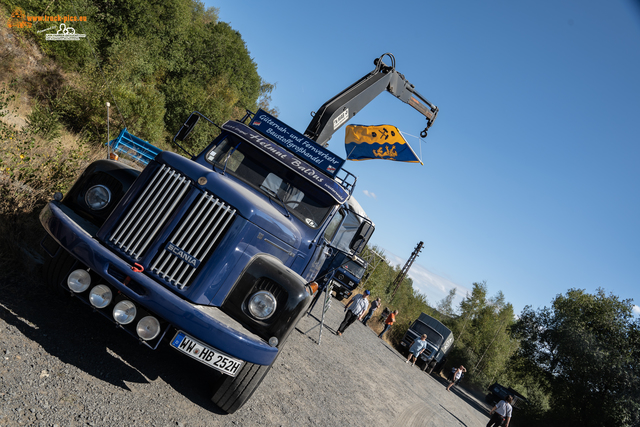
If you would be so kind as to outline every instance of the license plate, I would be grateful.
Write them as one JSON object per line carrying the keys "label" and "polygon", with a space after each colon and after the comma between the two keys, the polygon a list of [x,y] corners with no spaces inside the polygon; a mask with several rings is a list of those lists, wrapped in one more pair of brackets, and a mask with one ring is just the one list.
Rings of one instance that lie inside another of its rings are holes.
{"label": "license plate", "polygon": [[225,374],[235,377],[244,362],[240,360],[232,358],[217,350],[212,348],[189,336],[181,330],[176,335],[172,340],[170,345],[179,351]]}

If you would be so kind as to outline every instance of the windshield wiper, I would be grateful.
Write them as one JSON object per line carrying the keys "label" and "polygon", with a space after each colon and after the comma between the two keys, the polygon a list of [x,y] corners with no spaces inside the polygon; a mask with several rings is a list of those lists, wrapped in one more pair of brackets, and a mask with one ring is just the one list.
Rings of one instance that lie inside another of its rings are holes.
{"label": "windshield wiper", "polygon": [[222,175],[225,175],[228,161],[232,154],[237,150],[240,145],[240,143],[238,143],[238,145],[232,148],[227,154],[225,158],[222,173]]}
{"label": "windshield wiper", "polygon": [[270,189],[265,186],[260,186],[260,188],[271,196],[277,199],[280,203],[286,212],[286,217],[290,219],[290,213],[286,206],[284,202],[280,197],[277,192]]}

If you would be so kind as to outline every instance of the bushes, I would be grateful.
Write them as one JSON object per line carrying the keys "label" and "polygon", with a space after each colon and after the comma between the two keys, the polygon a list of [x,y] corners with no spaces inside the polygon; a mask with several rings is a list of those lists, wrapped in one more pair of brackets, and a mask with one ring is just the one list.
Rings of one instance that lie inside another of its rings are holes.
{"label": "bushes", "polygon": [[[33,268],[28,263],[38,256],[35,251],[42,233],[38,220],[38,213],[54,192],[66,190],[84,167],[95,155],[83,141],[63,133],[60,125],[54,117],[48,116],[44,107],[36,105],[28,118],[28,125],[21,127],[7,123],[6,118],[16,110],[12,106],[17,96],[3,82],[0,86],[0,233],[3,237],[0,241],[1,264],[0,272],[12,271],[1,267],[21,265],[27,268]],[[24,256],[25,250],[30,256]]]}

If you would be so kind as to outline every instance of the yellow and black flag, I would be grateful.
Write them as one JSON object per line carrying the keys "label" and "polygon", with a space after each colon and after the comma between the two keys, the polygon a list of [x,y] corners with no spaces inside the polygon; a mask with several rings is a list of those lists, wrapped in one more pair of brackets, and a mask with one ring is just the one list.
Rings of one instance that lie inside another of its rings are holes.
{"label": "yellow and black flag", "polygon": [[357,161],[373,159],[382,159],[423,164],[411,147],[404,138],[400,132],[395,126],[385,125],[372,126],[354,125],[346,125],[345,146],[348,160],[353,160]]}

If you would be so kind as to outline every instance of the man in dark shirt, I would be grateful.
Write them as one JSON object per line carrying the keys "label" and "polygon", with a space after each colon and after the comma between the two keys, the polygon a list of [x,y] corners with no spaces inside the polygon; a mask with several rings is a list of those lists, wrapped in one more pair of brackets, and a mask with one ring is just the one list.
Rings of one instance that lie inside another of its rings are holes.
{"label": "man in dark shirt", "polygon": [[363,324],[366,325],[368,321],[379,307],[381,304],[381,298],[379,297],[371,303],[371,306],[369,310],[365,316],[362,321]]}

